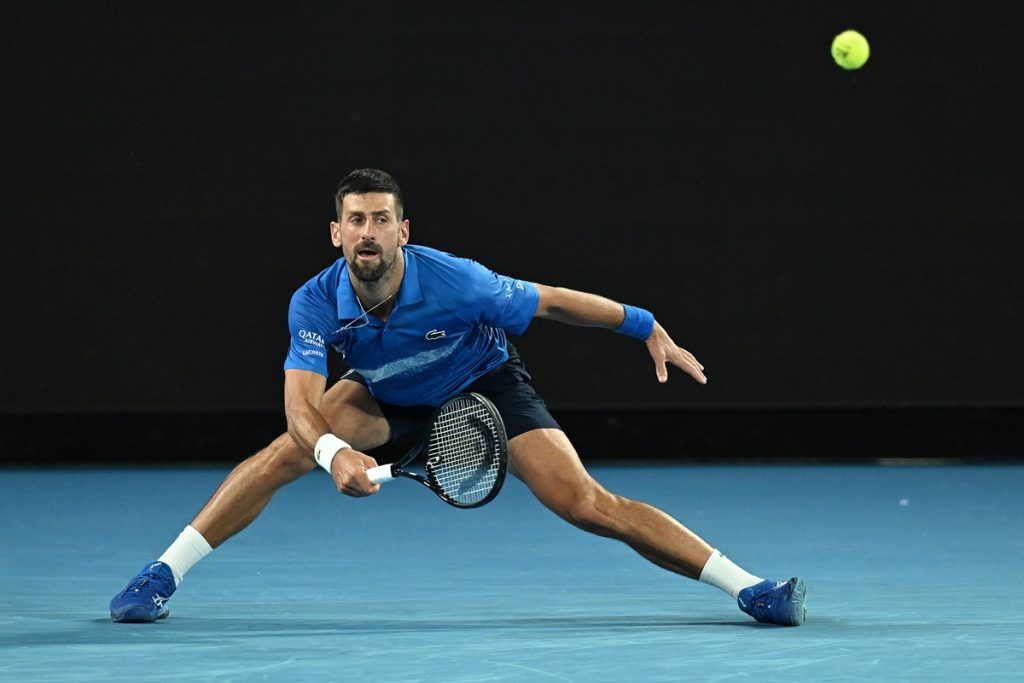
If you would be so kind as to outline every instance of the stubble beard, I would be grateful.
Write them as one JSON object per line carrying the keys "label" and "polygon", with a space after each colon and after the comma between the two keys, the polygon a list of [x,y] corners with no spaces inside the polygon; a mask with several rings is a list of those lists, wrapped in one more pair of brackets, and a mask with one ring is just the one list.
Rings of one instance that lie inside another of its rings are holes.
{"label": "stubble beard", "polygon": [[387,273],[394,261],[394,255],[389,261],[383,252],[379,252],[379,260],[371,264],[363,263],[358,260],[358,250],[356,250],[348,261],[349,269],[356,278],[363,282],[375,282],[379,280]]}

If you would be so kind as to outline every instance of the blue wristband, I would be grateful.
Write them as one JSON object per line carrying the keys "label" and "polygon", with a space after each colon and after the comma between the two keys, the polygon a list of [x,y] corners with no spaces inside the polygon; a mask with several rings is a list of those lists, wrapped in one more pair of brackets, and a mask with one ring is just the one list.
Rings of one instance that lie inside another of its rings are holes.
{"label": "blue wristband", "polygon": [[652,335],[655,320],[653,314],[644,309],[628,305],[623,304],[624,314],[624,318],[619,327],[615,329],[615,332],[643,340],[647,339]]}

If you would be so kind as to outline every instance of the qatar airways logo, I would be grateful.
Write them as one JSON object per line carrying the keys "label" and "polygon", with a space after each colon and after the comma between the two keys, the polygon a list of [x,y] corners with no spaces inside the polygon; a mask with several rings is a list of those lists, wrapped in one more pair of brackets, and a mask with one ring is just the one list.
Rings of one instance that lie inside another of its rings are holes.
{"label": "qatar airways logo", "polygon": [[310,331],[304,329],[300,329],[299,336],[302,341],[306,343],[320,348],[324,348],[325,344],[323,337],[318,333]]}
{"label": "qatar airways logo", "polygon": [[506,298],[511,299],[514,295],[513,287],[519,290],[526,290],[522,282],[505,277],[505,285],[504,287]]}

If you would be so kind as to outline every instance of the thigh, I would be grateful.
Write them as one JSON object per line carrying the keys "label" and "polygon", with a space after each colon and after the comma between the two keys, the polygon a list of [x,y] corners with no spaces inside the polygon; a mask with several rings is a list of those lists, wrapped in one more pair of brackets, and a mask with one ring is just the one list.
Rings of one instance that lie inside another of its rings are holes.
{"label": "thigh", "polygon": [[362,451],[373,449],[388,442],[390,434],[388,424],[380,407],[364,385],[358,382],[346,379],[341,379],[328,389],[322,398],[319,410],[335,434],[349,442],[356,449]]}
{"label": "thigh", "polygon": [[558,510],[579,500],[603,492],[603,488],[589,475],[568,438],[560,429],[537,429],[522,434],[509,441],[509,467],[511,472],[525,483],[539,500],[548,507]]}

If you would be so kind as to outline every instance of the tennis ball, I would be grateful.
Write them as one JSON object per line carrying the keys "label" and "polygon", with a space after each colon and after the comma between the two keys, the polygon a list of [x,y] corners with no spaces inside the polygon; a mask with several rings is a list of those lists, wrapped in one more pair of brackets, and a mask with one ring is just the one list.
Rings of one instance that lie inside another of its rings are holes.
{"label": "tennis ball", "polygon": [[861,68],[869,58],[870,50],[869,45],[865,37],[855,30],[846,30],[836,36],[832,42],[831,51],[832,57],[838,65],[847,70],[853,70]]}

